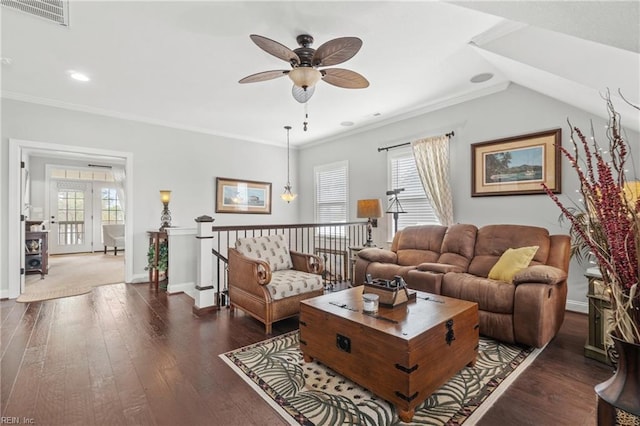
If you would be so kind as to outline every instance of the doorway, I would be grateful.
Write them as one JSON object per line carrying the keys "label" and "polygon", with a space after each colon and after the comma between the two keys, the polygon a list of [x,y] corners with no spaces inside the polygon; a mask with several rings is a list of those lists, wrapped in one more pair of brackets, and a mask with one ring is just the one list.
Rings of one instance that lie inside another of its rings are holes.
{"label": "doorway", "polygon": [[[23,214],[25,206],[22,188],[22,168],[32,155],[39,155],[53,158],[72,159],[85,159],[89,161],[113,162],[121,164],[127,177],[123,187],[124,199],[131,200],[133,192],[133,154],[129,152],[124,152],[51,143],[9,139],[9,172],[8,217],[9,223],[8,236],[8,260],[9,298],[16,298],[24,291],[25,281],[25,275],[21,268],[24,256],[24,229]],[[124,278],[125,282],[131,282],[133,277],[133,233],[132,226],[126,226],[125,231],[125,244],[128,249],[124,251],[125,261],[125,271]],[[124,213],[126,223],[133,224],[133,206],[130,201]]]}

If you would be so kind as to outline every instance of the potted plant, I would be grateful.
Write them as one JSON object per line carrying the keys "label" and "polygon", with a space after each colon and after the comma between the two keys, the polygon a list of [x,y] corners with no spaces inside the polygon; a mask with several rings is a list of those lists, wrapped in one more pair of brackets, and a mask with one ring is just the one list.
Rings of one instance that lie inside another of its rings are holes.
{"label": "potted plant", "polygon": [[159,276],[160,282],[166,278],[166,272],[168,268],[168,241],[161,241],[158,247],[157,265],[155,259],[155,245],[150,243],[147,255],[148,260],[148,264],[145,270],[155,269]]}
{"label": "potted plant", "polygon": [[589,138],[577,127],[571,127],[571,148],[558,147],[578,176],[580,187],[581,199],[567,206],[545,186],[545,190],[561,210],[563,215],[571,223],[571,232],[578,247],[578,251],[592,256],[598,266],[612,306],[612,314],[607,331],[613,340],[618,357],[616,374],[607,382],[597,385],[599,423],[608,423],[615,414],[613,406],[640,417],[640,314],[639,264],[638,251],[640,247],[640,182],[627,176],[634,165],[629,160],[629,147],[621,131],[620,117],[607,94],[606,101],[609,118],[606,134],[607,144],[599,145],[592,127]]}

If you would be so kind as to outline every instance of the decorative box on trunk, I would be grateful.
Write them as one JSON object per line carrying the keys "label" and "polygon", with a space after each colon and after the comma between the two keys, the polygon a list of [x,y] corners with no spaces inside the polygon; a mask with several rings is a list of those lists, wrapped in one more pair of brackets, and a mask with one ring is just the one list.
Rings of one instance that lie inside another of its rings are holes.
{"label": "decorative box on trunk", "polygon": [[417,293],[408,291],[406,284],[402,278],[398,276],[393,280],[386,280],[382,279],[370,280],[364,284],[364,289],[363,293],[371,293],[379,296],[379,305],[387,307],[392,307],[406,303],[410,300],[415,300]]}

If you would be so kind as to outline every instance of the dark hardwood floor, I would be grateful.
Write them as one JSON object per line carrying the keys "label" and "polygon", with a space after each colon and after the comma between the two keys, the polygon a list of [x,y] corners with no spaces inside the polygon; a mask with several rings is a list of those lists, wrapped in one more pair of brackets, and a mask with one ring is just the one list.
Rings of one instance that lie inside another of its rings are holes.
{"label": "dark hardwood floor", "polygon": [[[5,300],[0,302],[0,416],[27,419],[38,425],[282,425],[286,424],[272,409],[218,358],[221,353],[265,339],[263,325],[239,312],[232,314],[226,309],[200,317],[192,315],[192,299],[183,294],[168,296],[163,292],[156,293],[146,284],[130,285],[118,284],[95,288],[90,294],[69,298],[25,304]],[[587,331],[586,315],[568,313],[560,333],[485,415],[479,425],[595,425],[595,398],[593,386],[611,376],[611,368],[584,357],[582,353]],[[274,335],[297,329],[296,318],[274,324]]]}

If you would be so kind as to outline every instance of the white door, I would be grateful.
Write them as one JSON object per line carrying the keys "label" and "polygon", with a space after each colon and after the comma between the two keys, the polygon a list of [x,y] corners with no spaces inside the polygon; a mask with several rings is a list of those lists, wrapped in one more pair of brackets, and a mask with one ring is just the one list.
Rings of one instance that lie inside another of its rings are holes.
{"label": "white door", "polygon": [[49,250],[50,254],[66,254],[92,251],[93,230],[91,213],[92,209],[91,182],[64,181],[52,180],[50,191],[50,220]]}

